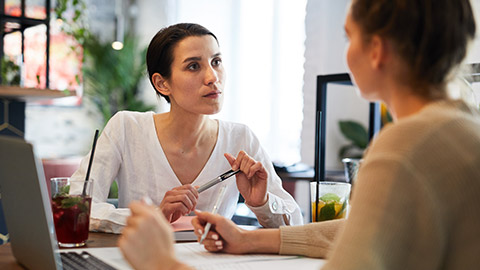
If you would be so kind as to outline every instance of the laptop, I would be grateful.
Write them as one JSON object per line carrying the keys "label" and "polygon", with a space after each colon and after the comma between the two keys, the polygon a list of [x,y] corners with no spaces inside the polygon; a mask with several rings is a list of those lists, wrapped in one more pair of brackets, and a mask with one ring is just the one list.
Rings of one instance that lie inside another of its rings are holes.
{"label": "laptop", "polygon": [[[59,250],[56,239],[52,212],[42,166],[39,161],[35,158],[33,146],[22,139],[4,136],[0,136],[0,191],[6,223],[10,238],[12,252],[19,264],[29,269],[96,269],[131,269],[118,248],[88,248],[64,250]],[[71,260],[77,260],[79,263],[71,263]]]}

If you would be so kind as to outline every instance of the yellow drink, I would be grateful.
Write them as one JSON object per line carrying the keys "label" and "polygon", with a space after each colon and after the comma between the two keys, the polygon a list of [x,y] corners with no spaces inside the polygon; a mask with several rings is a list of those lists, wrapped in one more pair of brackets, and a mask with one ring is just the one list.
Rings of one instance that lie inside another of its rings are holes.
{"label": "yellow drink", "polygon": [[342,203],[341,202],[333,201],[329,201],[325,202],[321,200],[319,200],[318,205],[318,211],[314,211],[316,210],[316,202],[312,202],[312,221],[323,221],[328,220],[345,218],[347,201],[346,203],[346,201]]}

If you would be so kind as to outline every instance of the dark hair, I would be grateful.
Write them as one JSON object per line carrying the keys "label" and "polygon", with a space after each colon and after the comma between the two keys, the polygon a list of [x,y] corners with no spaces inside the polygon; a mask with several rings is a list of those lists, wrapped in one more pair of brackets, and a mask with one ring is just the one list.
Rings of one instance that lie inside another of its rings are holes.
{"label": "dark hair", "polygon": [[[149,44],[146,55],[146,63],[150,81],[155,90],[155,86],[152,80],[152,75],[155,73],[159,73],[166,79],[170,78],[171,74],[171,65],[173,61],[173,51],[176,45],[182,40],[190,36],[196,36],[211,35],[218,42],[218,40],[214,34],[204,27],[200,25],[191,23],[181,23],[169,26],[158,31]],[[170,103],[170,98],[156,91],[158,95],[164,97]]]}
{"label": "dark hair", "polygon": [[[414,86],[432,86],[443,90],[451,71],[461,63],[465,56],[470,42],[475,37],[476,25],[469,0],[353,0],[351,8],[351,14],[354,21],[358,23],[363,32],[369,39],[374,33],[391,40],[395,49],[407,65],[406,79]],[[426,98],[439,93],[431,93],[428,87],[424,87],[424,92],[418,94]]]}

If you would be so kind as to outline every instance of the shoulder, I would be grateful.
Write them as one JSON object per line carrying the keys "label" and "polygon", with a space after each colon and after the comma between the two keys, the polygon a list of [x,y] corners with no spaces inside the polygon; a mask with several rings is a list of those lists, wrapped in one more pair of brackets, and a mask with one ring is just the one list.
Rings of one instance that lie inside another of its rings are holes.
{"label": "shoulder", "polygon": [[129,125],[127,126],[134,125],[141,125],[145,123],[145,122],[152,121],[154,112],[149,111],[151,112],[145,112],[125,111],[120,111],[116,113],[115,113],[108,122],[107,125],[111,125],[116,126],[120,125],[122,126]]}
{"label": "shoulder", "polygon": [[[443,149],[452,145],[452,141],[456,141],[461,138],[465,138],[468,141],[476,141],[480,140],[480,116],[478,112],[469,107],[464,103],[459,101],[443,101],[428,105],[421,111],[415,115],[402,120],[397,123],[386,126],[380,133],[373,144],[386,144],[398,151],[407,148],[417,148],[423,145],[442,145]],[[466,141],[462,141],[461,143],[466,143]]]}
{"label": "shoulder", "polygon": [[147,112],[126,111],[125,111],[119,111],[113,115],[109,122],[112,121],[120,121],[127,122],[125,121],[136,122],[141,121],[145,119],[149,119],[154,116],[152,115],[155,113],[151,111]]}
{"label": "shoulder", "polygon": [[219,128],[223,130],[226,134],[230,134],[230,135],[234,134],[243,135],[254,136],[253,132],[251,130],[247,125],[239,123],[227,121],[218,120],[219,124]]}
{"label": "shoulder", "polygon": [[110,119],[105,127],[104,131],[107,135],[112,137],[127,136],[127,134],[135,134],[140,133],[154,125],[153,122],[153,112],[142,112],[124,111],[120,111],[113,115]]}
{"label": "shoulder", "polygon": [[424,172],[431,174],[432,170],[441,171],[448,168],[467,166],[474,160],[480,158],[480,152],[472,150],[480,148],[480,117],[477,111],[470,108],[463,103],[453,102],[438,102],[428,106],[415,115],[389,125],[383,128],[370,146],[365,158],[371,160],[396,160],[395,164],[400,161],[418,170],[431,170]]}
{"label": "shoulder", "polygon": [[258,160],[258,152],[263,151],[259,140],[253,132],[247,125],[233,122],[223,121],[219,121],[219,140],[221,140],[222,144],[229,148],[228,151],[236,153],[242,150],[246,152],[250,155],[256,157]]}

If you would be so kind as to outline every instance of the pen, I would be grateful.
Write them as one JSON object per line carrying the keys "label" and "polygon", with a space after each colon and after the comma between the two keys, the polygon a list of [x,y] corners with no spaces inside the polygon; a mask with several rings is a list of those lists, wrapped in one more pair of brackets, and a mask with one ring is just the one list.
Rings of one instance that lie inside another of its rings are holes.
{"label": "pen", "polygon": [[[225,194],[226,188],[226,186],[224,185],[220,188],[220,192],[212,210],[211,214],[216,214],[223,198]],[[212,226],[210,222],[208,222],[205,227],[204,229],[204,233],[203,233],[199,242],[201,244],[205,239],[211,227]]]}
{"label": "pen", "polygon": [[199,187],[197,191],[200,193],[221,182],[240,172],[240,170],[232,171],[234,170],[229,170],[223,174],[211,180],[203,185]]}

